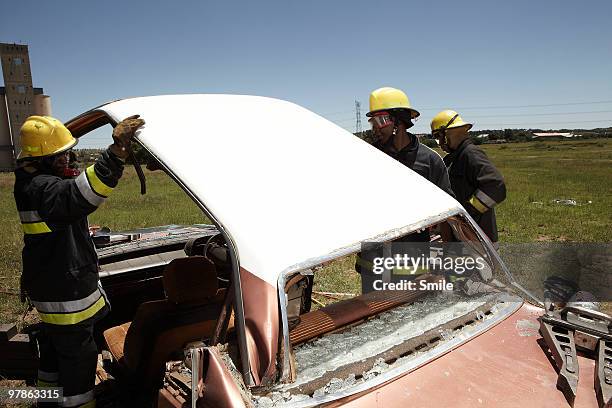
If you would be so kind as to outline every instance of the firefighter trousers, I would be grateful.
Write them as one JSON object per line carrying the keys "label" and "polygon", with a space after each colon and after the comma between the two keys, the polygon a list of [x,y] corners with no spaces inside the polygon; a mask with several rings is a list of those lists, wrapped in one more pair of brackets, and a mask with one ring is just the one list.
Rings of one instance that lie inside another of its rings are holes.
{"label": "firefighter trousers", "polygon": [[40,355],[37,386],[58,387],[63,387],[63,402],[58,406],[69,407],[95,407],[94,389],[98,350],[93,337],[93,323],[61,326],[42,323],[42,328],[37,337]]}

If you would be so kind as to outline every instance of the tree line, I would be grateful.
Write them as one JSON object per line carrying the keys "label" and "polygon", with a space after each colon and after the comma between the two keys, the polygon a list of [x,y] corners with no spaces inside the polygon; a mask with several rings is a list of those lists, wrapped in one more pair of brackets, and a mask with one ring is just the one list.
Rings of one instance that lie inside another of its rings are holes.
{"label": "tree line", "polygon": [[[480,144],[486,141],[526,142],[539,139],[534,138],[534,133],[544,133],[548,132],[565,133],[572,133],[580,136],[581,139],[602,138],[608,138],[612,137],[612,127],[605,128],[585,129],[560,129],[556,130],[534,129],[493,129],[470,131],[469,133],[475,144]],[[374,141],[372,130],[370,129],[359,133],[353,133],[358,137],[370,143]],[[431,134],[425,134],[420,139],[422,143],[430,147],[438,147],[437,141],[432,138]],[[487,135],[486,139],[481,135]]]}

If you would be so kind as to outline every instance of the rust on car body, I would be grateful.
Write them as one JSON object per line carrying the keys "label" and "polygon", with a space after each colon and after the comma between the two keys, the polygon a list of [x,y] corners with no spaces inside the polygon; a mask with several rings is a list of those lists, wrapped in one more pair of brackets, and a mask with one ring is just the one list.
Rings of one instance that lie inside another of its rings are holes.
{"label": "rust on car body", "polygon": [[253,376],[257,384],[267,385],[273,382],[276,374],[276,360],[278,349],[278,338],[279,334],[278,319],[278,298],[276,288],[243,268],[240,268],[240,277],[242,285],[250,289],[243,291],[244,316],[249,360]]}

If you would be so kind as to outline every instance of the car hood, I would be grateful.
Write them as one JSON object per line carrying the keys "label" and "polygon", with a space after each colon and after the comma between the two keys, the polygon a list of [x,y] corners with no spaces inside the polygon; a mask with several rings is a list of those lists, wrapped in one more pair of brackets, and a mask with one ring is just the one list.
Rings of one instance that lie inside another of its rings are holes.
{"label": "car hood", "polygon": [[[491,329],[454,350],[402,377],[387,383],[377,389],[337,401],[325,406],[366,407],[403,407],[407,406],[424,407],[434,406],[471,407],[540,407],[544,408],[570,407],[562,392],[556,388],[557,374],[545,343],[538,332],[539,324],[537,318],[542,315],[544,309],[524,303],[520,309]],[[594,360],[578,356],[580,378],[574,407],[598,407],[594,387]]]}

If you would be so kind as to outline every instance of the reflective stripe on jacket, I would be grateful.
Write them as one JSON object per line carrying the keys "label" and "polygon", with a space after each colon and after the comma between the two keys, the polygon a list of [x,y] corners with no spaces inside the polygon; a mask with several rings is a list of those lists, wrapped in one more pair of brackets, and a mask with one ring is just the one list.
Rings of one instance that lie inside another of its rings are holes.
{"label": "reflective stripe on jacket", "polygon": [[103,152],[95,164],[89,167],[74,179],[65,179],[50,174],[40,163],[21,167],[15,170],[16,177],[14,194],[24,235],[24,246],[22,254],[23,268],[23,288],[37,309],[43,322],[59,325],[77,324],[106,313],[108,309],[108,301],[99,283],[97,254],[90,235],[87,218],[108,196],[116,185],[123,172],[123,162],[108,150]]}

